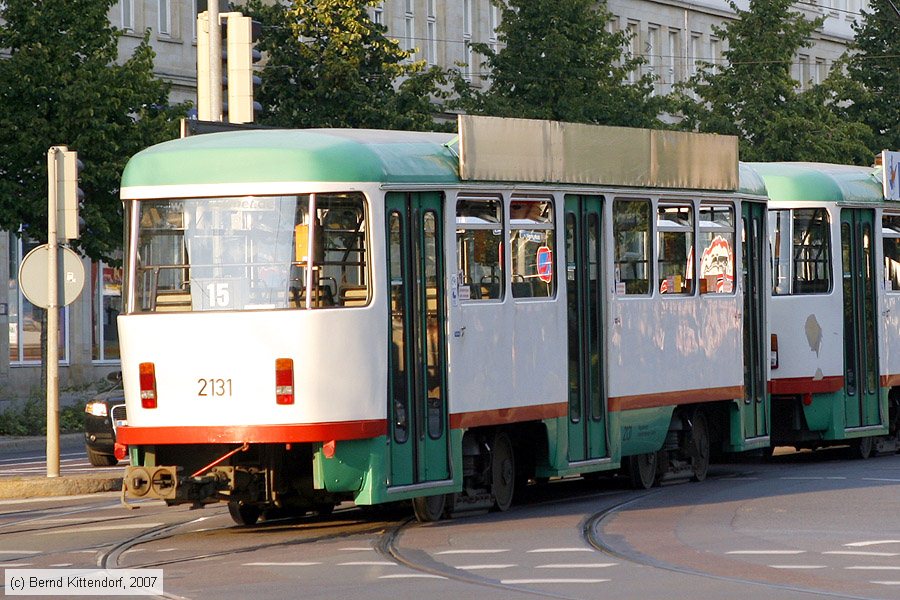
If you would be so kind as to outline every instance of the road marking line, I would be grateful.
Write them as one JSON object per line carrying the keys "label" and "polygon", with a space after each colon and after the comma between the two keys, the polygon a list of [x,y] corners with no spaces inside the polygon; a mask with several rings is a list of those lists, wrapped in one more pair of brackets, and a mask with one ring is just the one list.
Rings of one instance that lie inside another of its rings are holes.
{"label": "road marking line", "polygon": [[587,552],[591,553],[595,550],[588,548],[583,548],[579,547],[577,548],[540,548],[526,551],[529,553],[553,553],[576,552]]}
{"label": "road marking line", "polygon": [[864,541],[844,544],[845,547],[866,547],[875,545],[890,544],[900,544],[900,540],[877,540],[875,541]]}
{"label": "road marking line", "polygon": [[900,479],[892,478],[862,478],[863,481],[882,482],[895,483],[900,482]]}
{"label": "road marking line", "polygon": [[881,585],[890,586],[900,586],[900,581],[870,581],[870,583]]}
{"label": "road marking line", "polygon": [[852,551],[828,551],[821,553],[827,555],[840,555],[859,556],[882,557],[893,557],[900,556],[900,553],[882,552],[853,551]]}
{"label": "road marking line", "polygon": [[769,565],[770,568],[786,570],[796,569],[797,570],[808,570],[823,569],[828,568],[824,565]]}
{"label": "road marking line", "polygon": [[797,550],[736,550],[725,552],[729,555],[797,555],[805,553],[807,551]]}
{"label": "road marking line", "polygon": [[11,554],[18,555],[27,554],[32,555],[37,554],[41,554],[42,551],[18,550],[0,550],[0,554]]}
{"label": "road marking line", "polygon": [[510,551],[507,549],[465,549],[463,550],[449,550],[438,552],[437,551],[436,555],[445,555],[468,554],[496,554],[508,552]]}
{"label": "road marking line", "polygon": [[582,583],[586,584],[599,583],[603,583],[611,581],[610,579],[510,579],[508,580],[501,580],[501,584],[511,585],[528,584],[549,584],[572,583]]}
{"label": "road marking line", "polygon": [[548,569],[555,568],[605,568],[617,566],[617,563],[603,563],[581,564],[575,563],[573,564],[553,564],[541,565],[534,567],[539,569],[544,568]]}
{"label": "road marking line", "polygon": [[431,574],[417,573],[412,574],[396,574],[384,575],[377,577],[380,579],[389,579],[420,578],[426,578],[446,580],[447,578],[442,576]]}
{"label": "road marking line", "polygon": [[63,534],[81,533],[90,532],[112,531],[130,529],[140,529],[158,527],[164,525],[164,523],[133,523],[127,524],[78,528],[69,528],[51,531],[39,532],[35,534],[41,536]]}
{"label": "road marking line", "polygon": [[845,567],[845,569],[850,570],[891,570],[900,571],[900,566],[878,566],[866,565],[864,566],[853,566]]}
{"label": "road marking line", "polygon": [[9,568],[20,567],[26,567],[31,566],[34,564],[32,563],[3,563],[1,566],[5,569]]}
{"label": "road marking line", "polygon": [[517,567],[517,564],[484,564],[482,565],[465,565],[456,567],[457,569],[464,570],[476,570],[499,569],[504,569],[508,568]]}
{"label": "road marking line", "polygon": [[374,551],[374,547],[344,547],[346,548],[341,548],[338,550],[347,552],[354,551]]}
{"label": "road marking line", "polygon": [[60,568],[69,567],[73,565],[73,563],[56,563],[58,564],[54,564],[48,565],[51,567]]}
{"label": "road marking line", "polygon": [[243,563],[242,567],[243,566],[313,566],[320,565],[320,562],[252,562],[250,563]]}
{"label": "road marking line", "polygon": [[398,566],[398,564],[394,562],[388,561],[353,561],[351,562],[338,563],[338,566]]}

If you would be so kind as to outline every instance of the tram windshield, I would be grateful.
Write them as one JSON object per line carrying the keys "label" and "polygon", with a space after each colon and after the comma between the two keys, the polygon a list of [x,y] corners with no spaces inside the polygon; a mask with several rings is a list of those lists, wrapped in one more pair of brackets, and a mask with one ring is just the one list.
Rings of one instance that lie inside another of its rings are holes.
{"label": "tram windshield", "polygon": [[130,209],[137,211],[129,272],[129,312],[158,312],[327,308],[365,305],[370,297],[368,268],[367,219],[362,194],[309,194],[309,195],[150,200],[134,202]]}

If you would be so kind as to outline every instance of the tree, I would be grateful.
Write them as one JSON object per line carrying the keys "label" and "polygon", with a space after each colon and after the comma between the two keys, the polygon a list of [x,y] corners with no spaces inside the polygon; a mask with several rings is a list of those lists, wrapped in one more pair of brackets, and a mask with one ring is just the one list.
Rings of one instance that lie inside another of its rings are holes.
{"label": "tree", "polygon": [[370,20],[367,8],[378,4],[378,0],[294,0],[289,5],[253,0],[246,6],[246,12],[261,22],[262,28],[257,47],[266,57],[257,99],[262,105],[261,123],[285,127],[348,127],[425,130],[435,128],[434,116],[438,110],[431,100],[443,97],[440,87],[446,75],[439,68],[426,69],[424,61],[409,62],[410,53],[401,49],[397,42],[386,37],[387,28]]}
{"label": "tree", "polygon": [[872,0],[868,10],[862,10],[863,19],[854,25],[855,39],[835,71],[840,74],[841,67],[845,66],[849,81],[858,85],[845,87],[846,110],[840,111],[841,116],[867,124],[874,133],[870,147],[874,153],[884,149],[900,150],[900,13],[897,2],[893,0]]}
{"label": "tree", "polygon": [[478,114],[629,126],[659,126],[657,117],[662,107],[661,99],[653,96],[653,77],[647,74],[628,84],[629,76],[640,68],[644,60],[628,54],[629,34],[623,31],[610,32],[608,26],[612,17],[604,3],[593,0],[490,0],[502,13],[496,36],[502,47],[495,51],[489,44],[472,43],[473,50],[484,57],[480,67],[486,71],[480,78],[491,83],[485,92],[468,85],[456,86],[461,99],[455,104],[464,110]]}
{"label": "tree", "polygon": [[799,49],[810,45],[810,36],[822,24],[822,19],[808,20],[801,14],[790,9],[794,0],[750,0],[749,11],[740,10],[734,2],[729,2],[738,18],[714,29],[715,33],[727,41],[724,64],[701,63],[697,72],[676,95],[684,119],[682,125],[689,129],[715,133],[737,135],[740,139],[740,154],[743,160],[803,160],[837,162],[866,163],[871,161],[871,154],[865,145],[871,131],[861,124],[842,120],[830,109],[835,97],[827,88],[815,87],[806,92],[797,92],[797,84],[791,74],[791,66]]}
{"label": "tree", "polygon": [[146,36],[129,59],[117,65],[119,32],[109,24],[107,13],[117,0],[7,0],[0,4],[0,47],[8,50],[10,57],[0,60],[0,229],[18,231],[35,240],[46,241],[47,205],[47,151],[51,145],[64,144],[77,151],[84,165],[80,187],[85,191],[82,236],[76,243],[91,259],[111,258],[122,242],[122,210],[118,195],[119,179],[128,157],[149,145],[176,136],[175,118],[185,111],[185,107],[167,107],[168,85],[153,77],[153,53]]}

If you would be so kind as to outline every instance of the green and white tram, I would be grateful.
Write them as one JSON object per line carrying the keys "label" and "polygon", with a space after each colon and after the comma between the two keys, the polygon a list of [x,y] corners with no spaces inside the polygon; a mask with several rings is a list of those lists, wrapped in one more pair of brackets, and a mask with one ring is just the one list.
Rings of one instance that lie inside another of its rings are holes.
{"label": "green and white tram", "polygon": [[271,509],[327,511],[344,499],[367,505],[409,499],[423,521],[469,507],[509,508],[517,486],[530,480],[624,469],[638,486],[649,487],[667,475],[704,479],[712,452],[757,449],[769,446],[767,286],[766,199],[761,179],[738,165],[736,141],[730,137],[462,116],[459,135],[365,130],[262,130],[212,134],[172,141],[144,150],[129,161],[121,183],[127,223],[126,299],[119,326],[129,424],[118,432],[131,454],[123,491],[130,498],[157,497],[174,504],[227,501],[236,521],[249,524]]}

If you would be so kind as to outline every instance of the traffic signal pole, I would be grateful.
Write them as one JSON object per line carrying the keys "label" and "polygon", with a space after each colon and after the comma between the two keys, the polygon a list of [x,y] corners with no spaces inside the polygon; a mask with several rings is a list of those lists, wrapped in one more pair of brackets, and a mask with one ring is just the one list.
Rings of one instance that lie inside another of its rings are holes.
{"label": "traffic signal pole", "polygon": [[46,453],[48,478],[59,477],[60,473],[59,428],[59,362],[58,355],[59,343],[58,339],[59,325],[58,262],[57,214],[59,183],[58,171],[62,156],[61,147],[53,146],[48,153],[48,277],[47,281],[48,293],[46,348],[47,361],[46,368],[47,377],[46,384],[47,406],[47,434]]}

